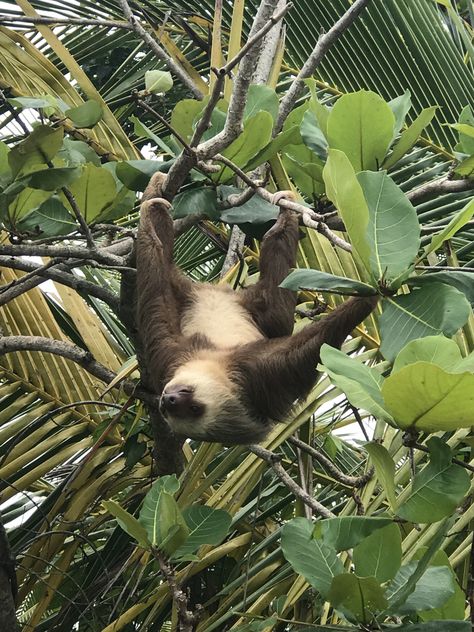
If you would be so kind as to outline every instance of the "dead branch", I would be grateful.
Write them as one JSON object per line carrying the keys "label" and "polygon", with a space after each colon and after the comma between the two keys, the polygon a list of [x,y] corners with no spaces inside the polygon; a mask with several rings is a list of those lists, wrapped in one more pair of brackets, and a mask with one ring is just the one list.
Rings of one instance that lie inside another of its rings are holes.
{"label": "dead branch", "polygon": [[268,463],[272,468],[277,476],[291,492],[318,515],[324,518],[333,518],[334,514],[306,492],[291,478],[281,464],[282,457],[256,444],[248,445],[250,451]]}

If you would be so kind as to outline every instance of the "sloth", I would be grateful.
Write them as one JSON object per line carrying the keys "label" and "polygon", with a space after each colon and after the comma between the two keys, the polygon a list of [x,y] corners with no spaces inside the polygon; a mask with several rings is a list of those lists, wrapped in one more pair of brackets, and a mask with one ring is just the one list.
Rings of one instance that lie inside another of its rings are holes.
{"label": "sloth", "polygon": [[141,341],[142,364],[146,367],[147,382],[160,398],[160,412],[174,433],[182,437],[230,445],[256,443],[266,436],[275,422],[284,421],[297,402],[305,398],[316,382],[321,345],[325,343],[338,348],[346,338],[374,309],[378,297],[353,297],[317,322],[311,323],[292,336],[297,293],[278,287],[295,264],[299,235],[299,218],[296,212],[282,208],[274,225],[265,235],[261,244],[259,281],[237,293],[227,286],[193,282],[182,273],[173,262],[174,234],[169,202],[160,195],[165,175],[158,173],[153,176],[143,196],[136,247],[137,267],[137,323]]}

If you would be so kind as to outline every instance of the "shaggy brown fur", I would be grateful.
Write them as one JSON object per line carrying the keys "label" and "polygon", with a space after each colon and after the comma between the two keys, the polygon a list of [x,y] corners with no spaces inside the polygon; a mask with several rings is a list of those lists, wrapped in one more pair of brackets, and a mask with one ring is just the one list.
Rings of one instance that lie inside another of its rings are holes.
{"label": "shaggy brown fur", "polygon": [[[137,323],[142,343],[142,360],[146,365],[147,380],[156,393],[161,395],[162,411],[174,433],[196,439],[231,444],[244,444],[258,441],[267,434],[273,422],[284,420],[296,401],[306,396],[316,382],[320,348],[324,342],[339,348],[348,334],[371,313],[377,303],[377,297],[350,299],[321,320],[292,335],[296,293],[277,287],[295,264],[299,232],[297,214],[283,209],[276,223],[263,238],[260,259],[260,278],[256,284],[236,294],[223,287],[195,284],[183,275],[173,263],[173,224],[169,212],[169,203],[160,197],[163,174],[155,174],[144,195],[137,244]],[[210,296],[214,301],[207,318],[203,316]],[[227,341],[225,323],[227,319],[233,324]],[[213,320],[213,312],[220,318],[224,317],[224,322]],[[188,322],[186,335],[181,331]]]}

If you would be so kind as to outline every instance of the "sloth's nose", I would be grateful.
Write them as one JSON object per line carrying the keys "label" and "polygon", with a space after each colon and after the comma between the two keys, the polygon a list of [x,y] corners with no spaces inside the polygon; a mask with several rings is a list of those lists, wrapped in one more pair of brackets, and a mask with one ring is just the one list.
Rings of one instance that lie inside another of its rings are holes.
{"label": "sloth's nose", "polygon": [[191,387],[184,385],[176,385],[163,392],[161,399],[161,406],[164,410],[174,414],[178,414],[185,412],[190,406],[193,396],[193,390]]}

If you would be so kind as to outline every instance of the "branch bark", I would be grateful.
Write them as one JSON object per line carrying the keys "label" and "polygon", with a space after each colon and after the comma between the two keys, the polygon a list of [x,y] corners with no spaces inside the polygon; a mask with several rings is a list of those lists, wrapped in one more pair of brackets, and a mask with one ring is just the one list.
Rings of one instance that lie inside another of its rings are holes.
{"label": "branch bark", "polygon": [[474,189],[474,181],[469,179],[454,180],[447,177],[432,181],[417,188],[408,193],[407,196],[412,204],[418,204],[429,198],[449,193],[456,193],[468,191]]}

